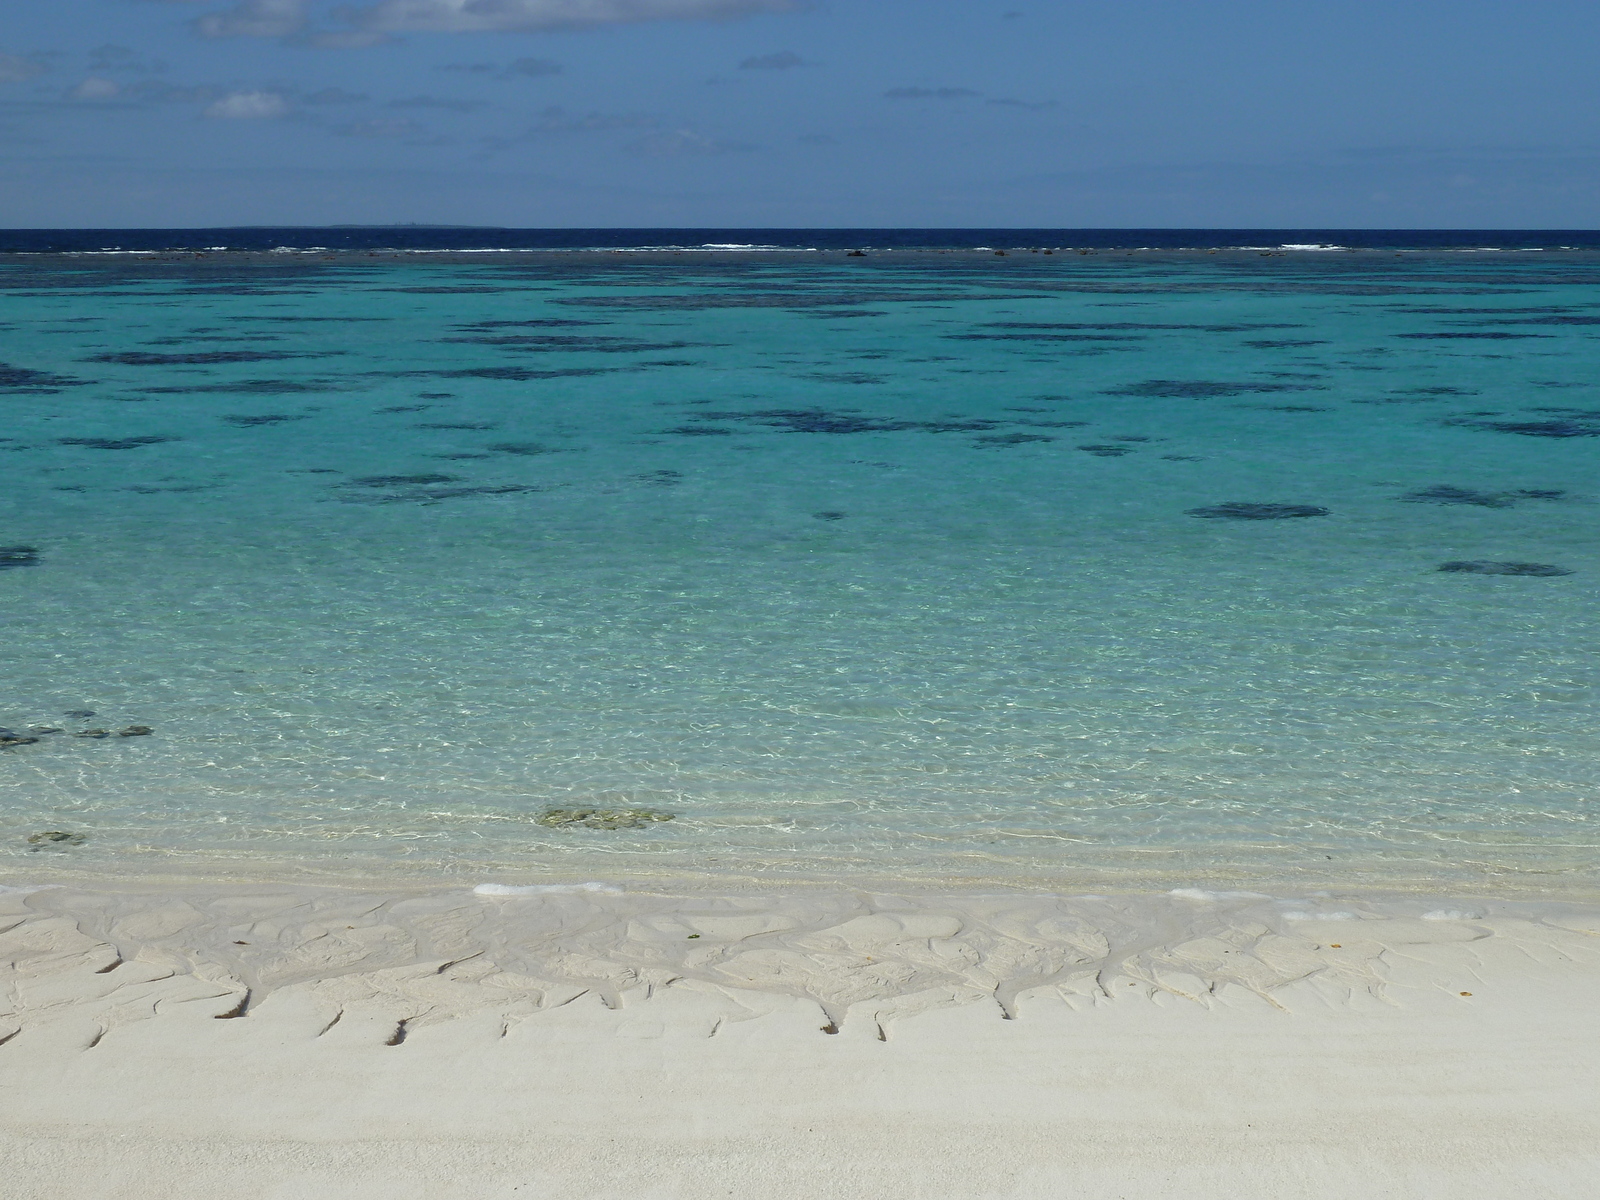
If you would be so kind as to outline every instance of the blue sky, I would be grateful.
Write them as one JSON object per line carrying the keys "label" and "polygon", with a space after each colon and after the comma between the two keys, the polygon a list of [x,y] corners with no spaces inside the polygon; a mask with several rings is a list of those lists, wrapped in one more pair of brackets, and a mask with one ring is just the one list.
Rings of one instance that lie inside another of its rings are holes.
{"label": "blue sky", "polygon": [[1374,2],[917,0],[0,0],[0,227],[432,222],[526,226],[1120,226],[1593,227],[1600,223],[1600,72],[1594,65],[1600,6],[1573,2]]}

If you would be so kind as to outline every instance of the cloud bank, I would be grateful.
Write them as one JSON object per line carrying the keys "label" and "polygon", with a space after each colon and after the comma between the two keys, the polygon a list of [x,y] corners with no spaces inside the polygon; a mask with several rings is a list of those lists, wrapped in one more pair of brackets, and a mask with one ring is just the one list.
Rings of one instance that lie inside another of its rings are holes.
{"label": "cloud bank", "polygon": [[806,0],[380,0],[375,4],[344,6],[335,11],[347,30],[312,29],[312,0],[240,0],[230,8],[198,17],[193,24],[197,33],[208,38],[245,37],[283,38],[311,45],[335,48],[370,45],[399,33],[434,32],[522,32],[580,28],[660,20],[716,20],[801,9]]}

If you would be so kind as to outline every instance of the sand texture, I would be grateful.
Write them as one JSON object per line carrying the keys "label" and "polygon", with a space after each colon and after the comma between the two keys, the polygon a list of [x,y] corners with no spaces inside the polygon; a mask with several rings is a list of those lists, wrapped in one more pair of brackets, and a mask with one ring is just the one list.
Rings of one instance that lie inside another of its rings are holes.
{"label": "sand texture", "polygon": [[1600,1187],[1600,911],[1579,905],[1332,896],[1295,900],[1202,892],[1107,898],[802,892],[728,897],[573,890],[495,896],[461,889],[389,895],[332,888],[212,885],[158,890],[8,889],[0,893],[0,1188],[6,1200],[561,1197],[1142,1197],[1595,1197]]}

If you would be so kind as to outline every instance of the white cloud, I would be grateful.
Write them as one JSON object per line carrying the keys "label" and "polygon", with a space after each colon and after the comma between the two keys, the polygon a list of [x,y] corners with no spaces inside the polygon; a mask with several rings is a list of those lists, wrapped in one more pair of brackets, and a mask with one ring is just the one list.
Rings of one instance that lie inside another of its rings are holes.
{"label": "white cloud", "polygon": [[278,93],[265,91],[246,91],[231,93],[214,102],[203,111],[206,117],[229,119],[267,119],[281,117],[288,113],[289,107],[284,97]]}
{"label": "white cloud", "polygon": [[250,36],[255,37],[279,37],[292,35],[302,30],[306,23],[307,0],[242,0],[237,5],[222,12],[197,18],[194,24],[196,31],[206,37]]}
{"label": "white cloud", "polygon": [[747,152],[755,148],[749,144],[719,141],[689,130],[680,129],[651,134],[634,142],[627,147],[632,153],[654,157],[700,156]]}
{"label": "white cloud", "polygon": [[203,37],[285,37],[303,44],[335,48],[371,45],[386,39],[373,36],[410,32],[503,32],[576,28],[657,20],[725,19],[755,14],[796,11],[810,0],[384,0],[362,6],[347,6],[335,12],[353,31],[308,31],[309,0],[239,0],[229,9],[197,18],[193,26]]}
{"label": "white cloud", "polygon": [[116,97],[122,90],[119,84],[111,80],[97,77],[89,77],[67,91],[67,98],[77,101],[93,101],[106,100]]}

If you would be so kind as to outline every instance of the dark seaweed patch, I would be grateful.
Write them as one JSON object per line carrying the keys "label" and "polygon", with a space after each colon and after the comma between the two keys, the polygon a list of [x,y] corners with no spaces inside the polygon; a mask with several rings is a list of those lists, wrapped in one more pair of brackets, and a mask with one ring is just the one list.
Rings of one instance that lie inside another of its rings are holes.
{"label": "dark seaweed patch", "polygon": [[12,546],[0,546],[0,571],[36,565],[40,562],[40,551],[34,546],[16,545]]}
{"label": "dark seaweed patch", "polygon": [[446,343],[486,345],[532,353],[547,352],[639,353],[682,349],[701,346],[705,344],[682,341],[652,342],[616,337],[597,337],[514,335],[499,337],[468,337],[439,339]]}
{"label": "dark seaweed patch", "polygon": [[1472,561],[1456,560],[1442,563],[1435,571],[1442,573],[1543,577],[1564,576],[1574,574],[1572,570],[1549,564],[1522,562],[1470,560]]}
{"label": "dark seaweed patch", "polygon": [[1485,330],[1468,332],[1444,331],[1416,332],[1401,333],[1393,335],[1398,338],[1418,340],[1462,340],[1467,339],[1490,340],[1506,340],[1549,337],[1550,335]]}
{"label": "dark seaweed patch", "polygon": [[695,414],[695,419],[711,421],[742,421],[777,428],[784,432],[838,434],[911,431],[934,432],[987,432],[998,427],[1000,422],[981,419],[966,419],[935,421],[888,420],[857,415],[856,410],[836,410],[808,409],[804,410],[763,410],[752,412],[710,412]]}
{"label": "dark seaweed patch", "polygon": [[442,430],[488,431],[498,427],[497,423],[489,422],[457,422],[453,423],[441,422],[433,422],[429,423],[416,423],[412,427],[417,429]]}
{"label": "dark seaweed patch", "polygon": [[1010,433],[975,437],[974,443],[981,446],[992,446],[996,447],[1020,445],[1026,443],[1053,442],[1055,438],[1045,435],[1014,432]]}
{"label": "dark seaweed patch", "polygon": [[203,394],[241,394],[274,395],[305,394],[344,390],[340,385],[319,381],[259,379],[233,382],[224,382],[178,386],[143,387],[136,390],[146,395]]}
{"label": "dark seaweed patch", "polygon": [[116,352],[92,356],[87,361],[139,366],[191,365],[222,364],[290,359],[311,356],[306,354],[276,351],[241,351],[198,352],[183,354],[168,354],[136,351]]}
{"label": "dark seaweed patch", "polygon": [[12,366],[5,363],[0,363],[0,395],[25,394],[55,394],[68,387],[85,386],[87,381],[50,372]]}
{"label": "dark seaweed patch", "polygon": [[1549,315],[1540,317],[1488,322],[1479,322],[1479,324],[1488,324],[1548,326],[1600,326],[1600,316],[1592,315]]}
{"label": "dark seaweed patch", "polygon": [[403,486],[419,486],[460,482],[460,477],[434,473],[420,473],[407,475],[388,475],[357,477],[340,486],[355,486],[373,488]]}
{"label": "dark seaweed patch", "polygon": [[512,443],[498,443],[489,445],[487,449],[497,453],[521,456],[532,456],[559,452],[536,443],[520,442]]}
{"label": "dark seaweed patch", "polygon": [[610,322],[578,319],[558,318],[543,318],[524,320],[495,320],[456,325],[454,329],[464,332],[485,331],[504,328],[532,328],[604,326]]}
{"label": "dark seaweed patch", "polygon": [[420,372],[404,372],[403,375],[430,375],[443,378],[473,378],[512,381],[527,381],[568,377],[582,377],[614,372],[628,368],[572,368],[548,370],[535,370],[518,367],[483,367],[463,369]]}
{"label": "dark seaweed patch", "polygon": [[1138,335],[1098,333],[966,333],[943,335],[948,340],[978,340],[1044,342],[1123,342],[1144,340]]}
{"label": "dark seaweed patch", "polygon": [[340,494],[336,498],[346,502],[379,504],[408,503],[432,504],[445,500],[465,497],[507,495],[543,491],[538,487],[527,485],[481,485],[453,486],[463,482],[456,476],[434,473],[359,477],[334,487],[345,489],[363,489],[359,492]]}
{"label": "dark seaweed patch", "polygon": [[886,377],[879,375],[863,372],[815,372],[817,373],[802,374],[796,377],[823,382],[863,385],[881,384],[887,382]]}
{"label": "dark seaweed patch", "polygon": [[124,450],[180,440],[173,436],[146,435],[119,439],[84,437],[58,438],[57,443],[63,445],[72,445],[105,450]]}
{"label": "dark seaweed patch", "polygon": [[1302,348],[1328,344],[1324,340],[1252,339],[1246,341],[1242,344],[1250,348],[1261,349]]}
{"label": "dark seaweed patch", "polygon": [[1510,508],[1519,500],[1559,501],[1567,496],[1566,491],[1561,489],[1520,489],[1499,493],[1489,493],[1448,485],[1435,485],[1407,493],[1398,498],[1401,502],[1475,506],[1491,508]]}
{"label": "dark seaweed patch", "polygon": [[221,420],[236,426],[245,427],[271,425],[300,420],[309,419],[307,414],[232,414],[222,416]]}
{"label": "dark seaweed patch", "polygon": [[1496,421],[1471,418],[1479,414],[1470,414],[1464,417],[1446,419],[1442,424],[1489,431],[1557,439],[1600,436],[1600,417],[1586,417],[1575,419],[1561,419],[1526,421]]}
{"label": "dark seaweed patch", "polygon": [[807,293],[802,291],[769,293],[729,291],[723,293],[665,294],[602,296],[554,297],[552,303],[564,305],[601,308],[690,311],[704,309],[730,308],[845,309],[884,303],[966,300],[985,301],[1010,301],[1020,297],[1015,294],[944,293],[901,291],[847,293]]}
{"label": "dark seaweed patch", "polygon": [[1304,328],[1301,324],[1283,323],[1224,324],[1117,322],[1008,322],[985,322],[987,328],[1042,330],[1154,331],[1197,331],[1219,333],[1247,332],[1251,331]]}
{"label": "dark seaweed patch", "polygon": [[718,427],[700,426],[680,426],[660,431],[665,435],[705,437],[706,436],[732,436],[734,431]]}
{"label": "dark seaweed patch", "polygon": [[1207,519],[1244,520],[1272,520],[1315,517],[1329,515],[1329,510],[1324,507],[1300,504],[1237,502],[1228,502],[1186,510],[1186,515]]}
{"label": "dark seaweed patch", "polygon": [[1149,398],[1207,398],[1232,396],[1250,393],[1267,393],[1327,390],[1326,386],[1307,383],[1182,380],[1157,379],[1123,385],[1107,390],[1105,394]]}

